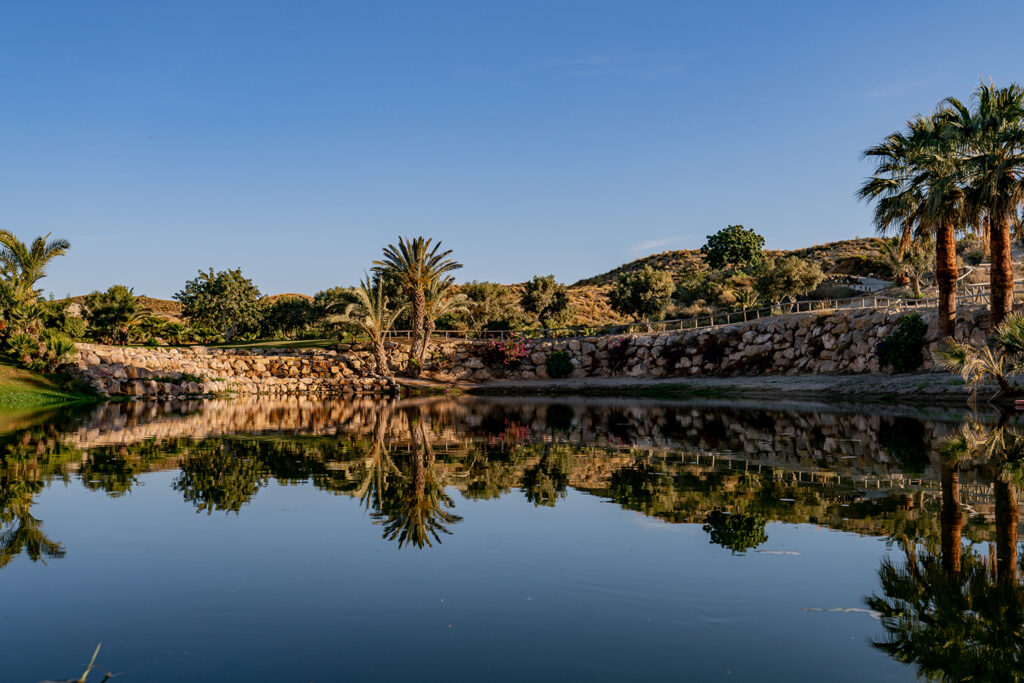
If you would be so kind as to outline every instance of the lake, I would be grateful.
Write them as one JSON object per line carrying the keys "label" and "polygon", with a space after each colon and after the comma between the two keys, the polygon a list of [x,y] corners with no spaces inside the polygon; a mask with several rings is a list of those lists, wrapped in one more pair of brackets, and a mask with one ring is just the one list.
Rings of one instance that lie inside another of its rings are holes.
{"label": "lake", "polygon": [[716,401],[669,403],[642,400],[429,397],[398,400],[331,401],[251,399],[106,404],[90,412],[63,411],[26,420],[0,437],[0,632],[4,646],[3,681],[78,678],[101,642],[91,682],[112,671],[132,681],[553,680],[904,681],[924,676],[1011,680],[1021,675],[1024,599],[1017,576],[1019,456],[1024,450],[1015,416],[901,408]]}

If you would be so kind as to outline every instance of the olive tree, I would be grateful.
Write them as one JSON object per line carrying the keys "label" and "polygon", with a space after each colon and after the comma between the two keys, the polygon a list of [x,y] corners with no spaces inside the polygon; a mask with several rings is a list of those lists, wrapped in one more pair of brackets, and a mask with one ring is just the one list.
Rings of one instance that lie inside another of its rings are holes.
{"label": "olive tree", "polygon": [[183,304],[182,315],[194,325],[213,328],[228,342],[241,332],[257,329],[260,323],[260,291],[252,281],[242,275],[241,268],[215,272],[211,267],[208,272],[199,271],[198,276],[186,282],[184,289],[176,293],[173,298]]}
{"label": "olive tree", "polygon": [[616,311],[637,321],[643,321],[649,326],[651,320],[660,318],[668,307],[675,289],[673,278],[669,272],[656,270],[648,265],[638,270],[620,273],[614,287],[608,295],[610,305]]}
{"label": "olive tree", "polygon": [[756,275],[755,288],[764,299],[771,302],[792,301],[798,296],[815,289],[825,277],[818,264],[795,257],[786,257],[766,262]]}
{"label": "olive tree", "polygon": [[753,230],[740,225],[730,225],[716,233],[707,237],[707,242],[701,247],[701,251],[707,263],[714,269],[723,269],[728,267],[745,268],[757,265],[764,260],[763,250],[765,242],[764,238]]}
{"label": "olive tree", "polygon": [[551,327],[563,324],[571,317],[572,311],[566,286],[556,281],[554,275],[536,276],[524,285],[524,290],[520,300],[521,305],[524,310],[537,316],[540,323],[543,327]]}

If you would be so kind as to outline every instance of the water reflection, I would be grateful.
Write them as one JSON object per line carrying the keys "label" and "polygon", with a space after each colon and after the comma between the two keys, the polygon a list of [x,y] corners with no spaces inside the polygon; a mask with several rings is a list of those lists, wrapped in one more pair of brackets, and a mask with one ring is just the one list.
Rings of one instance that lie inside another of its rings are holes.
{"label": "water reflection", "polygon": [[865,600],[880,617],[882,634],[875,647],[927,677],[943,680],[1013,680],[1020,677],[1023,656],[1024,600],[1018,570],[1019,487],[1024,483],[1024,427],[1006,415],[968,416],[938,412],[925,415],[809,409],[772,410],[724,404],[680,405],[615,401],[558,401],[427,398],[410,400],[329,402],[260,400],[111,404],[86,415],[59,415],[41,425],[0,436],[0,570],[21,557],[40,564],[66,556],[62,539],[49,537],[34,507],[39,494],[54,481],[119,498],[133,491],[150,472],[173,471],[172,489],[187,508],[203,515],[239,515],[271,485],[306,485],[359,502],[367,520],[393,548],[429,552],[457,532],[471,502],[518,496],[535,508],[559,507],[571,490],[587,494],[667,524],[698,524],[717,553],[741,555],[771,547],[774,522],[807,524],[884,539],[899,554],[878,569],[878,591]]}
{"label": "water reflection", "polygon": [[[941,548],[937,553],[933,546],[904,538],[903,562],[884,561],[879,571],[880,593],[867,598],[867,605],[881,615],[885,637],[872,643],[898,661],[914,666],[921,677],[944,681],[983,680],[1014,681],[1024,679],[1024,589],[1018,579],[1018,542],[1019,510],[1016,491],[1022,482],[1024,434],[1001,423],[993,427],[970,421],[947,439],[940,449],[942,460]],[[994,502],[994,541],[983,554],[975,544],[963,547],[964,506],[961,499],[960,470],[970,464],[991,470]]]}

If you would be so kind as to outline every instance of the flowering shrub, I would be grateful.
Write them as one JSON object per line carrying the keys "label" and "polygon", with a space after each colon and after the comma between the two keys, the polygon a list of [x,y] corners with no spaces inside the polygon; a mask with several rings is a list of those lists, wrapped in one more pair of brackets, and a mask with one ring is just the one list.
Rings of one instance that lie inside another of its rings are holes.
{"label": "flowering shrub", "polygon": [[504,340],[493,340],[480,347],[478,352],[482,361],[491,368],[508,367],[513,367],[518,365],[530,354],[525,341],[518,337],[511,337]]}

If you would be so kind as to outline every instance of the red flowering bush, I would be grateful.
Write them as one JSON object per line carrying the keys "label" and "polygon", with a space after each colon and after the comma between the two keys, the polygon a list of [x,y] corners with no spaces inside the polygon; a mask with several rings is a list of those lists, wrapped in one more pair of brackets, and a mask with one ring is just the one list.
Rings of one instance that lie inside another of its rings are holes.
{"label": "red flowering bush", "polygon": [[488,367],[494,368],[518,366],[530,353],[526,343],[522,338],[514,336],[504,340],[492,340],[482,345],[478,351],[480,358]]}

